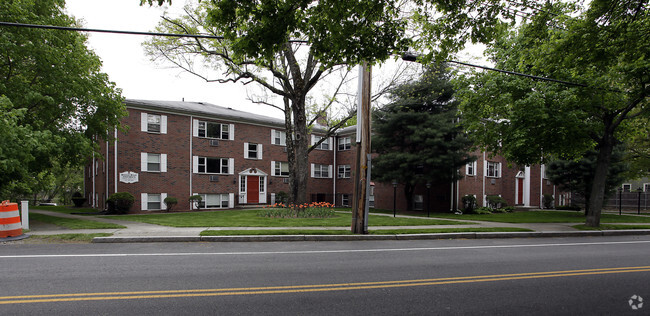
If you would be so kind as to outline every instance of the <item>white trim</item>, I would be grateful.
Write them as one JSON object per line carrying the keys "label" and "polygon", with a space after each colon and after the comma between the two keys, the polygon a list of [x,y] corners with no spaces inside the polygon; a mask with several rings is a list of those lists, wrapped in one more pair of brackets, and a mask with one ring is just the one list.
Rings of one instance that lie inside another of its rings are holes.
{"label": "white trim", "polygon": [[161,128],[160,133],[163,134],[167,134],[167,116],[165,115],[161,115]]}
{"label": "white trim", "polygon": [[271,176],[276,176],[275,169],[275,161],[271,161]]}
{"label": "white trim", "polygon": [[144,152],[141,152],[141,171],[145,172],[148,171],[147,165],[148,159],[148,154]]}
{"label": "white trim", "polygon": [[167,206],[164,201],[167,196],[167,193],[162,193],[160,194],[161,196],[161,210],[166,210],[167,208]]}
{"label": "white trim", "polygon": [[193,135],[194,137],[198,137],[199,125],[199,120],[197,119],[193,119]]}
{"label": "white trim", "polygon": [[228,197],[229,199],[228,203],[229,203],[228,207],[230,208],[234,208],[234,193],[228,193]]}
{"label": "white trim", "polygon": [[160,154],[160,172],[167,172],[167,154]]}
{"label": "white trim", "polygon": [[141,210],[144,211],[148,210],[147,205],[148,207],[148,194],[146,193],[141,193]]}
{"label": "white trim", "polygon": [[235,132],[235,125],[233,124],[229,124],[229,140],[234,140]]}
{"label": "white trim", "polygon": [[193,163],[192,167],[193,173],[198,173],[199,157],[200,156],[193,156]]}
{"label": "white trim", "polygon": [[315,165],[313,162],[311,165],[311,177],[314,178],[315,178]]}
{"label": "white trim", "polygon": [[148,119],[147,113],[143,112],[141,114],[141,131],[143,132],[147,132],[148,130],[148,122],[147,117]]}
{"label": "white trim", "polygon": [[235,159],[233,158],[228,158],[228,174],[234,174],[234,169]]}
{"label": "white trim", "polygon": [[248,142],[244,142],[244,157],[245,159],[249,159],[249,155],[248,153],[249,145],[248,147],[249,143]]}
{"label": "white trim", "polygon": [[257,147],[258,155],[258,159],[261,160],[263,159],[263,145],[261,144],[256,145],[259,147]]}

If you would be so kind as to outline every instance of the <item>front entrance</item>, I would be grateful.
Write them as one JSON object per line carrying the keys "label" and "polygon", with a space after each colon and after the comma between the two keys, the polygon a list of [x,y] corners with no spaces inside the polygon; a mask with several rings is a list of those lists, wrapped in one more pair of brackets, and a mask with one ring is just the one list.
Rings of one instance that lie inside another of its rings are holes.
{"label": "front entrance", "polygon": [[247,199],[247,203],[258,204],[259,202],[259,189],[260,177],[258,176],[247,176],[246,179],[247,185],[247,189],[246,194],[248,198]]}
{"label": "front entrance", "polygon": [[267,203],[266,190],[266,182],[268,174],[256,168],[251,168],[239,173],[239,204],[262,204]]}
{"label": "front entrance", "polygon": [[518,205],[522,205],[523,204],[524,196],[524,179],[522,178],[517,178],[517,203]]}

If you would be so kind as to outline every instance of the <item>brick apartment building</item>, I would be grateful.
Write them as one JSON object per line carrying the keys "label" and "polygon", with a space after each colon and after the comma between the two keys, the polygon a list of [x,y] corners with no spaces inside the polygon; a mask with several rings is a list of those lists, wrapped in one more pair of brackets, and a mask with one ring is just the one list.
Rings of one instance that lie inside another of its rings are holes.
{"label": "brick apartment building", "polygon": [[[165,210],[164,197],[178,198],[178,209],[194,208],[188,198],[193,195],[202,195],[205,209],[224,209],[247,205],[262,205],[275,203],[277,193],[289,191],[285,135],[283,120],[200,102],[125,100],[129,116],[123,119],[123,124],[128,127],[126,132],[115,131],[116,141],[101,143],[101,157],[94,157],[85,169],[85,193],[89,205],[101,209],[105,207],[106,199],[115,192],[128,192],[136,196],[135,211]],[[467,194],[475,195],[480,206],[485,205],[485,196],[500,195],[511,205],[540,207],[543,193],[555,195],[557,205],[568,204],[568,195],[559,192],[543,177],[543,165],[511,169],[500,157],[490,158],[486,153],[475,153],[479,159],[460,171],[465,176],[455,184],[439,183],[427,188],[423,185],[415,190],[415,209],[438,211],[450,211],[453,198],[461,208],[460,197]],[[355,128],[345,128],[326,140],[309,154],[310,176],[308,182],[308,193],[312,201],[327,201],[339,206],[348,206],[352,204],[353,180],[356,155],[355,148]],[[406,209],[406,204],[402,187],[386,183],[371,182],[370,204],[377,208],[392,209],[395,193],[397,209]],[[311,143],[315,143],[325,135],[325,129],[316,126],[312,128]]]}

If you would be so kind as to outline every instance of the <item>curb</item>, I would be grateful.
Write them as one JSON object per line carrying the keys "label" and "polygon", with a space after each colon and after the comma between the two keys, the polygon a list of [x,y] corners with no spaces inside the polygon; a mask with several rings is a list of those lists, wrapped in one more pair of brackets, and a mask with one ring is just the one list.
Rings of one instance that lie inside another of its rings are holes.
{"label": "curb", "polygon": [[541,238],[564,237],[591,237],[645,235],[650,235],[650,230],[611,230],[607,231],[578,231],[572,232],[568,231],[528,232],[492,232],[460,233],[411,234],[385,235],[267,235],[245,236],[159,236],[137,237],[94,237],[92,243],[141,243],[164,242],[280,242],[303,241],[362,241],[385,240],[429,240],[452,239],[493,239],[516,238]]}

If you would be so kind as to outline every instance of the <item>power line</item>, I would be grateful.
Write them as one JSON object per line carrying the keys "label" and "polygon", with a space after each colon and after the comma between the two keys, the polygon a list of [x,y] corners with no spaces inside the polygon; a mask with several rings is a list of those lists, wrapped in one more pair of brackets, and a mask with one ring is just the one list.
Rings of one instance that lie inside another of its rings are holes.
{"label": "power line", "polygon": [[[196,38],[215,39],[222,40],[226,38],[222,36],[201,34],[191,34],[169,33],[152,32],[132,31],[116,30],[98,29],[75,27],[69,27],[48,25],[28,24],[24,23],[4,22],[0,21],[0,26],[6,26],[44,29],[70,31],[85,32],[108,33],[115,34],[138,35],[151,36],[174,37],[182,38],[187,37]],[[289,42],[296,43],[308,43],[304,40],[289,40]]]}

